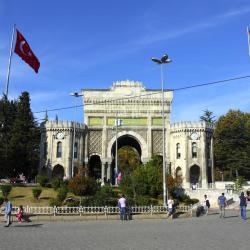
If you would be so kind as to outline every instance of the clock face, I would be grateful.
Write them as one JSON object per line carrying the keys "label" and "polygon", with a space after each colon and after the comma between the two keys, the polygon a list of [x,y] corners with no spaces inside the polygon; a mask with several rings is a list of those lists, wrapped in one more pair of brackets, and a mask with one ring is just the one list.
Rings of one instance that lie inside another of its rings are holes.
{"label": "clock face", "polygon": [[193,140],[197,140],[198,138],[198,134],[194,132],[194,133],[191,134],[191,139]]}
{"label": "clock face", "polygon": [[64,133],[63,132],[59,132],[58,134],[57,132],[56,138],[60,140],[64,139]]}

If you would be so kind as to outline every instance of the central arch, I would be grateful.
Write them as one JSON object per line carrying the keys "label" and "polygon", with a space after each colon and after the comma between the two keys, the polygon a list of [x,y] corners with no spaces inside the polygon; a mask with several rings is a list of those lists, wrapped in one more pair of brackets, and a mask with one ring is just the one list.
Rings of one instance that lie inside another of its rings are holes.
{"label": "central arch", "polygon": [[[137,133],[133,131],[122,131],[117,134],[118,148],[119,150],[119,145],[128,146],[132,146],[127,143],[131,142],[134,145],[136,150],[138,149],[140,153],[142,163],[145,160],[143,159],[147,159],[147,146],[146,142],[143,138],[142,136],[141,136]],[[109,141],[107,149],[107,157],[111,159],[114,157],[113,150],[115,148],[116,136],[115,136]],[[120,139],[122,138],[123,140]]]}
{"label": "central arch", "polygon": [[[125,134],[120,133],[119,137],[117,139],[117,151],[119,154],[119,150],[124,149],[122,150],[126,149],[131,148],[137,156],[137,158],[139,161],[140,163],[142,160],[143,150],[139,141],[136,137],[132,135],[127,133]],[[115,168],[116,152],[116,141],[115,139],[110,147],[109,145],[109,153],[112,160],[111,165],[111,182],[114,183],[115,183],[115,179],[117,176],[115,175],[119,174],[115,172]],[[127,164],[129,164],[129,159],[127,159]]]}

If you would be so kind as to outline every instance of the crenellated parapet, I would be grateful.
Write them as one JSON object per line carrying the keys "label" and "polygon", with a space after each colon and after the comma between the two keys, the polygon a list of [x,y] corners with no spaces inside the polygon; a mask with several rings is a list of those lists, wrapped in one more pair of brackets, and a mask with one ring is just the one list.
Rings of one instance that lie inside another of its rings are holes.
{"label": "crenellated parapet", "polygon": [[58,121],[54,120],[52,121],[48,121],[44,123],[42,123],[40,127],[41,131],[41,132],[46,131],[72,131],[75,129],[77,130],[75,131],[84,132],[86,129],[86,125],[81,123],[69,121]]}
{"label": "crenellated parapet", "polygon": [[179,123],[175,123],[171,124],[170,128],[170,132],[172,133],[185,132],[213,132],[214,130],[214,125],[210,123],[202,122],[177,122]]}

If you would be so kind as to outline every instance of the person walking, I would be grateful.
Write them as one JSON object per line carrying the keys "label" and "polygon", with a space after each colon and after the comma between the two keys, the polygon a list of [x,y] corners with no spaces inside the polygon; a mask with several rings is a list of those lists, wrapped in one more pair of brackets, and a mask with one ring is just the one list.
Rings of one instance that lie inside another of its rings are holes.
{"label": "person walking", "polygon": [[241,218],[244,220],[246,220],[246,212],[247,202],[247,198],[244,194],[244,192],[241,192],[241,195],[239,197],[239,202],[240,210]]}
{"label": "person walking", "polygon": [[208,214],[210,206],[210,203],[208,199],[206,193],[204,196],[204,204],[203,204],[206,216]]}
{"label": "person walking", "polygon": [[120,220],[122,220],[122,221],[127,219],[126,216],[127,218],[126,213],[126,200],[123,194],[122,194],[120,199],[118,201],[118,205],[120,209]]}
{"label": "person walking", "polygon": [[5,212],[6,223],[5,227],[9,227],[11,223],[11,217],[12,205],[10,201],[9,202],[8,198],[5,198],[5,210],[4,208]]}
{"label": "person walking", "polygon": [[173,196],[169,196],[169,198],[167,202],[168,208],[168,219],[170,216],[172,220],[173,219],[174,209],[174,201],[172,197]]}
{"label": "person walking", "polygon": [[218,198],[218,203],[220,211],[220,218],[225,218],[225,208],[227,204],[227,200],[223,192],[222,195],[221,194]]}
{"label": "person walking", "polygon": [[19,223],[21,223],[23,219],[23,207],[24,206],[20,205],[17,212],[16,216],[17,218]]}

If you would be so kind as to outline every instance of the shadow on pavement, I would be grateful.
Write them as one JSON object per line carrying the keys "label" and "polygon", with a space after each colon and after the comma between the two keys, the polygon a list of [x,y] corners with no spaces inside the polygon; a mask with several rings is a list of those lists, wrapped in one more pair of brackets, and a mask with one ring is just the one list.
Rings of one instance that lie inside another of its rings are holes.
{"label": "shadow on pavement", "polygon": [[12,226],[14,227],[40,227],[44,225],[42,224],[19,224],[17,225]]}
{"label": "shadow on pavement", "polygon": [[223,217],[226,219],[229,218],[240,217],[237,215],[233,215],[231,216],[227,216]]}

